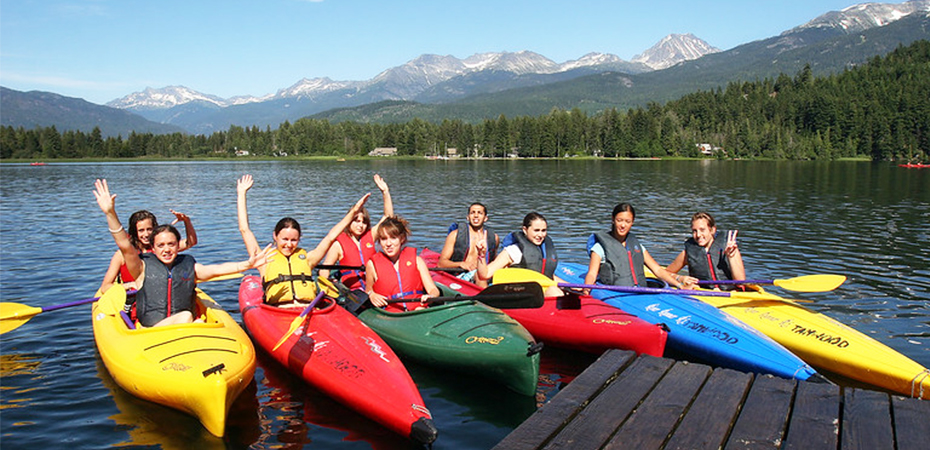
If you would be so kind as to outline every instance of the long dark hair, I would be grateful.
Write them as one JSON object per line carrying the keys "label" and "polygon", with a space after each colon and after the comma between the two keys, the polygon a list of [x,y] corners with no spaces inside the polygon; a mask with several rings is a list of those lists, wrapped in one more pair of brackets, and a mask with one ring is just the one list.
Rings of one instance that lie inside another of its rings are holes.
{"label": "long dark hair", "polygon": [[128,233],[131,244],[137,249],[142,250],[142,244],[138,237],[138,223],[149,218],[152,222],[153,229],[158,228],[158,223],[154,214],[146,210],[140,210],[135,212],[130,216]]}

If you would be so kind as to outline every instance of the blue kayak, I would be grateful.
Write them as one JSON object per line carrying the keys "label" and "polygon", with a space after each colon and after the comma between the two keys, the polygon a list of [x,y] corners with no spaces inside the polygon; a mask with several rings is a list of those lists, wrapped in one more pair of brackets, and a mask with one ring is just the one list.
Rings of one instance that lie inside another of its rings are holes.
{"label": "blue kayak", "polygon": [[[813,368],[775,341],[728,314],[706,303],[684,295],[628,293],[595,289],[590,293],[594,297],[652,323],[664,323],[669,329],[666,348],[711,365],[729,368],[746,372],[771,374],[782,377],[803,380],[819,376]],[[583,283],[587,265],[560,262],[555,274],[567,283]]]}

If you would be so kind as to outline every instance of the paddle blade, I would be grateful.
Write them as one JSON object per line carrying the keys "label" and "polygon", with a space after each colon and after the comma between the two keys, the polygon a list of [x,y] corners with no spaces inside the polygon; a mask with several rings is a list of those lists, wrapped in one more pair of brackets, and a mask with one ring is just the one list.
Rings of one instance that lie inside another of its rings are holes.
{"label": "paddle blade", "polygon": [[34,307],[17,303],[5,302],[0,304],[0,334],[16,329],[28,321],[34,316],[42,312],[42,308]]}
{"label": "paddle blade", "polygon": [[506,283],[494,284],[485,289],[474,298],[490,306],[501,309],[539,308],[544,305],[545,300],[543,288],[539,283],[533,282],[522,282],[518,283]]}
{"label": "paddle blade", "polygon": [[125,288],[120,284],[114,284],[97,301],[99,311],[107,315],[115,315],[120,313],[123,309],[125,305],[127,296]]}
{"label": "paddle blade", "polygon": [[536,283],[545,288],[556,285],[557,282],[541,273],[529,269],[519,268],[504,268],[496,271],[492,277],[494,284],[509,283],[520,283],[529,282]]}
{"label": "paddle blade", "polygon": [[827,292],[836,289],[846,281],[846,276],[831,274],[816,274],[814,275],[808,275],[786,279],[778,279],[774,280],[774,285],[784,289],[799,292]]}
{"label": "paddle blade", "polygon": [[277,350],[301,325],[307,315],[311,312],[314,307],[321,299],[325,295],[325,291],[321,290],[315,298],[292,322],[288,330],[275,345],[272,350],[272,352]]}

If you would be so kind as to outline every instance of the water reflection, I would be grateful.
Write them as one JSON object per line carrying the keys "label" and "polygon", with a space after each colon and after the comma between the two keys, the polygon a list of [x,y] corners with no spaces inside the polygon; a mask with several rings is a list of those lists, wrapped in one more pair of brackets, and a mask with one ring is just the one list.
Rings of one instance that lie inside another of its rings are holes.
{"label": "water reflection", "polygon": [[[107,178],[118,195],[117,204],[123,214],[143,208],[167,218],[169,208],[184,211],[192,216],[201,243],[191,252],[201,263],[216,263],[245,257],[235,218],[235,180],[250,172],[257,182],[250,194],[251,225],[260,241],[268,242],[279,217],[294,216],[304,228],[304,246],[314,245],[363,193],[376,190],[371,175],[379,172],[390,185],[396,211],[411,220],[413,246],[440,249],[450,222],[464,220],[468,204],[477,200],[489,205],[490,225],[501,235],[518,228],[525,213],[539,211],[549,219],[551,234],[561,257],[574,262],[586,261],[584,245],[590,232],[608,228],[610,209],[622,200],[637,207],[636,232],[658,262],[669,263],[690,233],[688,219],[695,210],[711,211],[722,227],[738,229],[748,273],[752,278],[786,278],[811,273],[838,273],[850,277],[842,287],[830,293],[798,294],[770,289],[787,297],[814,301],[805,306],[852,326],[930,368],[930,255],[930,171],[903,169],[890,164],[849,162],[650,161],[420,161],[375,160],[338,162],[318,161],[51,164],[37,171],[27,166],[2,166],[0,191],[0,301],[46,306],[88,297],[97,289],[113,250],[112,240],[90,192],[94,178]],[[88,305],[38,315],[17,330],[2,335],[2,434],[4,447],[99,448],[115,445],[216,445],[192,416],[137,400],[105,383],[109,376],[97,366]],[[246,403],[224,442],[228,447],[317,445],[324,447],[393,448],[397,437],[311,389],[273,364],[264,364]],[[424,400],[437,419],[441,435],[434,448],[489,449],[510,426],[556,392],[577,372],[543,368],[536,402],[483,393],[485,387],[448,374],[416,370],[415,381],[423,383]],[[220,282],[209,286],[209,293],[229,310],[236,310],[237,283]],[[372,212],[382,209],[377,194],[367,205]],[[553,348],[543,351],[543,365]],[[176,433],[190,442],[171,438]]]}

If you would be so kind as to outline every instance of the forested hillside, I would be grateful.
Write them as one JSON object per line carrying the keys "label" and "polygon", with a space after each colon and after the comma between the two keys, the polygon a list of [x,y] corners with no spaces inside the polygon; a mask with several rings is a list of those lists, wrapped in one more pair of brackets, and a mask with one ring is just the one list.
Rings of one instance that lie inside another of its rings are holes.
{"label": "forested hillside", "polygon": [[[919,41],[861,66],[832,76],[814,77],[809,67],[796,74],[753,82],[732,83],[725,88],[690,94],[672,102],[622,111],[611,109],[590,115],[578,109],[566,110],[555,109],[543,116],[500,117],[475,124],[453,119],[435,123],[417,119],[404,123],[382,124],[303,119],[281,125],[278,129],[232,126],[226,131],[205,135],[131,133],[128,137],[102,138],[100,132],[58,132],[54,127],[29,130],[7,126],[0,129],[0,158],[40,159],[98,157],[160,157],[231,156],[240,149],[254,156],[364,155],[376,147],[396,147],[401,155],[441,155],[449,147],[472,156],[501,157],[515,152],[522,157],[556,157],[574,155],[631,157],[701,156],[698,144],[717,149],[712,157],[796,159],[833,159],[841,157],[868,157],[874,160],[927,160],[930,138],[930,41]],[[405,108],[408,104],[400,103],[391,107]]]}

